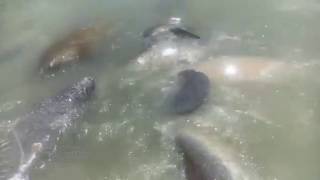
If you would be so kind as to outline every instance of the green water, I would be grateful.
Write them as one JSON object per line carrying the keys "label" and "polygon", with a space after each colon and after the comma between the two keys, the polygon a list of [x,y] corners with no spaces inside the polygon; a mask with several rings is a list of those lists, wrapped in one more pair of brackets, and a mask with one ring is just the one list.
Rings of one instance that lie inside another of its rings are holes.
{"label": "green water", "polygon": [[[186,1],[152,0],[68,0],[32,0],[28,1],[16,0],[0,0],[0,127],[3,132],[18,117],[31,110],[33,105],[45,97],[52,95],[68,84],[88,75],[96,78],[97,92],[88,112],[83,118],[83,123],[76,127],[60,141],[56,155],[41,169],[36,169],[31,173],[32,180],[128,180],[173,180],[184,179],[181,158],[176,152],[173,143],[164,134],[171,125],[212,131],[220,144],[226,144],[226,148],[232,148],[237,156],[244,158],[235,164],[248,170],[247,174],[255,174],[254,179],[279,180],[317,180],[320,176],[320,123],[319,74],[320,26],[318,22],[320,15],[320,4],[315,0],[227,0],[223,1],[209,0]],[[302,70],[297,69],[279,83],[265,85],[260,83],[251,85],[228,86],[221,82],[214,85],[209,102],[198,111],[189,116],[175,117],[167,115],[161,110],[164,97],[163,88],[171,79],[163,72],[133,72],[129,70],[134,60],[143,50],[141,34],[146,28],[165,21],[171,16],[179,16],[192,31],[200,35],[212,49],[210,56],[219,55],[229,55],[264,56],[287,59],[285,63],[298,63],[306,65]],[[40,55],[53,41],[73,29],[91,25],[98,21],[110,23],[114,31],[109,40],[102,45],[106,53],[94,57],[88,62],[77,65],[53,77],[40,78],[36,71]],[[219,44],[217,39],[225,34],[242,38],[241,43],[229,43]]]}

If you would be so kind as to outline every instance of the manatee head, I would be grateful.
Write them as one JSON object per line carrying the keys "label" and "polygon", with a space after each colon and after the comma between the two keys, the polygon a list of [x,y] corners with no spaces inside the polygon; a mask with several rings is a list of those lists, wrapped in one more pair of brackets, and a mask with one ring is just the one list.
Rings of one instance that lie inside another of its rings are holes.
{"label": "manatee head", "polygon": [[63,66],[70,65],[77,62],[86,54],[88,54],[88,50],[86,49],[85,45],[81,44],[73,44],[69,43],[63,44],[60,43],[50,48],[42,55],[40,65],[39,63],[40,74],[47,74],[54,73],[60,70]]}
{"label": "manatee head", "polygon": [[152,46],[161,41],[171,40],[188,39],[200,39],[200,37],[188,31],[183,25],[180,18],[170,18],[168,22],[164,24],[157,25],[149,28],[143,32],[143,36],[145,44],[145,46],[149,47]]}
{"label": "manatee head", "polygon": [[181,19],[179,18],[173,17],[169,19],[169,21],[165,24],[158,24],[147,29],[143,32],[143,37],[145,38],[157,36],[161,34],[161,33],[170,32],[170,28],[176,27],[180,27],[182,26]]}
{"label": "manatee head", "polygon": [[178,87],[176,91],[174,93],[172,98],[171,99],[171,107],[173,112],[177,114],[185,114],[190,113],[196,110],[197,109],[205,102],[209,95],[210,87],[210,81],[209,79],[204,73],[196,71],[191,69],[187,69],[178,73]]}
{"label": "manatee head", "polygon": [[66,100],[72,102],[86,101],[87,100],[91,97],[94,92],[95,88],[95,80],[91,77],[84,77],[84,78],[76,83],[72,86],[66,89],[62,92],[62,96],[59,96]]}

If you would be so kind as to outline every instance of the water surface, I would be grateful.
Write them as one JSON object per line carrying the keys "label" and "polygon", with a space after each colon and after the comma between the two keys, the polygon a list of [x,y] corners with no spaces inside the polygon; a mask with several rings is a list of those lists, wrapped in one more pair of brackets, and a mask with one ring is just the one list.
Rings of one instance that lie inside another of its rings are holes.
{"label": "water surface", "polygon": [[[247,170],[248,175],[255,174],[255,179],[278,180],[297,180],[304,179],[315,180],[319,178],[320,157],[319,104],[319,55],[320,26],[318,22],[320,15],[320,4],[315,0],[259,0],[234,0],[218,1],[208,0],[186,1],[152,0],[117,1],[85,0],[54,1],[44,0],[1,0],[0,5],[0,129],[3,133],[16,118],[31,110],[33,105],[45,97],[52,95],[68,84],[88,75],[95,77],[97,81],[97,92],[89,110],[81,124],[73,128],[70,133],[63,137],[56,154],[44,167],[35,169],[31,175],[34,180],[66,179],[71,180],[173,180],[184,179],[180,154],[176,153],[174,145],[166,134],[172,126],[179,127],[191,127],[196,129],[210,131],[223,148],[230,149],[241,159],[235,163]],[[164,22],[171,16],[177,16],[182,18],[187,27],[202,37],[209,49],[207,57],[211,58],[221,55],[265,57],[291,64],[296,64],[296,70],[282,69],[291,73],[275,83],[256,82],[231,85],[223,81],[214,82],[209,102],[192,115],[179,117],[166,114],[162,107],[164,96],[164,88],[174,79],[164,71],[150,72],[130,72],[132,63],[144,49],[141,34],[148,27]],[[113,33],[103,47],[106,52],[93,57],[87,62],[71,67],[53,77],[40,78],[36,68],[41,54],[53,41],[75,29],[90,26],[100,22],[110,24]]]}

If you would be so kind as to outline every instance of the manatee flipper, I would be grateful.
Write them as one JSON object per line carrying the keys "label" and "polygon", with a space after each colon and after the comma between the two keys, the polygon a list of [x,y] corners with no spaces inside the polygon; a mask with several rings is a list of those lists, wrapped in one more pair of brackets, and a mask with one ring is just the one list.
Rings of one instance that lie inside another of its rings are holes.
{"label": "manatee flipper", "polygon": [[[25,153],[22,146],[22,143],[16,132],[13,129],[11,132],[7,134],[6,139],[1,141],[0,144],[0,154],[1,152],[0,159],[0,179],[13,180],[29,180],[28,174],[26,174],[24,170],[28,171],[28,168],[22,168],[21,169],[22,171],[18,173],[14,174],[16,170],[16,167],[20,166],[23,167],[23,166],[25,159]],[[11,178],[7,178],[11,176]]]}
{"label": "manatee flipper", "polygon": [[199,39],[200,39],[200,36],[197,35],[181,28],[177,27],[173,28],[171,28],[170,31],[175,35],[178,37],[183,38]]}

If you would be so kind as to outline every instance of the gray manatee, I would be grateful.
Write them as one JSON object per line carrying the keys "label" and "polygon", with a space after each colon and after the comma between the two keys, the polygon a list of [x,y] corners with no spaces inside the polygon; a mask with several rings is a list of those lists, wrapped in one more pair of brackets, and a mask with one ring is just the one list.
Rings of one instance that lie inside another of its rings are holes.
{"label": "gray manatee", "polygon": [[200,107],[207,99],[209,95],[210,89],[210,81],[209,79],[204,73],[189,69],[188,70],[184,70],[178,73],[178,87],[170,98],[170,108],[172,108],[173,112],[177,114],[183,114],[190,113],[194,111]]}
{"label": "gray manatee", "polygon": [[143,37],[144,43],[146,47],[144,51],[137,57],[129,67],[131,69],[137,72],[154,72],[160,70],[167,70],[172,73],[184,69],[189,65],[194,64],[202,59],[204,47],[199,36],[191,32],[181,23],[179,18],[171,18],[169,22],[149,28],[143,33]]}
{"label": "gray manatee", "polygon": [[230,139],[221,136],[213,132],[213,129],[207,128],[183,127],[185,128],[171,129],[171,134],[175,143],[177,152],[183,157],[182,161],[186,180],[258,180],[262,179],[257,172],[256,165],[249,159],[244,157],[237,143],[231,143]]}
{"label": "gray manatee", "polygon": [[193,135],[192,133],[181,132],[175,137],[175,141],[179,150],[183,153],[185,172],[187,180],[233,180],[230,170],[227,168],[222,159],[208,148],[205,143],[202,142],[198,137]]}
{"label": "gray manatee", "polygon": [[54,152],[58,141],[62,134],[66,132],[70,126],[74,124],[76,120],[82,116],[86,109],[86,102],[89,100],[93,93],[95,88],[95,83],[93,79],[89,77],[86,77],[70,87],[66,88],[55,96],[44,100],[36,109],[19,119],[13,129],[9,130],[7,141],[2,142],[0,145],[0,153],[1,151],[0,160],[0,179],[19,180],[24,180],[29,179],[29,174],[36,163],[40,161],[43,155],[49,155]]}

